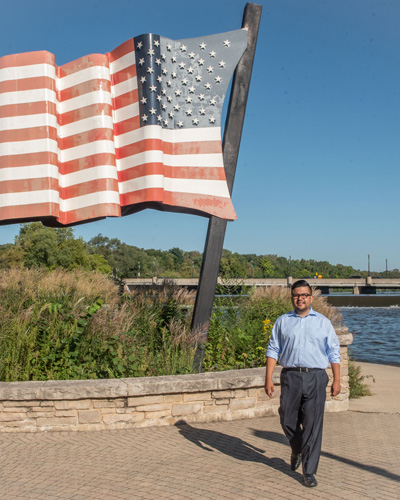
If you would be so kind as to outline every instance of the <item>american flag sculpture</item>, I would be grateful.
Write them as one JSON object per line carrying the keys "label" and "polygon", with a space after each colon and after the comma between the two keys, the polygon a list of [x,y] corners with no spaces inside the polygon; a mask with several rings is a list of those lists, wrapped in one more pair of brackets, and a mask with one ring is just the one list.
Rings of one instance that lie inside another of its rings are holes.
{"label": "american flag sculpture", "polygon": [[105,217],[126,215],[148,207],[232,219],[236,218],[226,182],[221,145],[221,116],[223,102],[231,76],[247,45],[247,33],[244,29],[231,32],[193,39],[171,40],[151,33],[128,40],[110,53],[89,55],[62,66],[56,66],[53,54],[43,51],[4,56],[0,58],[0,224],[40,219],[54,225],[67,225]]}

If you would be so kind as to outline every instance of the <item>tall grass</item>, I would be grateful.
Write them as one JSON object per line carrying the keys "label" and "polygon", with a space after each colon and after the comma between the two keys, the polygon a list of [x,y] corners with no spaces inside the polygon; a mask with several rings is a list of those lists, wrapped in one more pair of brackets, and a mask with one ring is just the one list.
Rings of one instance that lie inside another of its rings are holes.
{"label": "tall grass", "polygon": [[196,342],[190,332],[190,319],[181,306],[193,300],[190,295],[182,291],[175,292],[172,287],[166,287],[156,294],[152,289],[145,293],[137,293],[121,298],[118,287],[104,275],[81,271],[53,271],[29,269],[11,269],[0,271],[0,316],[0,381],[11,381],[110,378],[186,373],[191,372]]}

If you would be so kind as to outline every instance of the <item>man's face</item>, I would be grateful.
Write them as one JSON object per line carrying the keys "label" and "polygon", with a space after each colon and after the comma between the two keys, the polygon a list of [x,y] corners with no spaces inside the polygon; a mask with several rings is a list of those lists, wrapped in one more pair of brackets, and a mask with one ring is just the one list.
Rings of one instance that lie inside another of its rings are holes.
{"label": "man's face", "polygon": [[307,315],[310,309],[313,298],[311,294],[311,290],[307,287],[297,287],[292,292],[292,302],[295,310],[298,315],[303,316]]}

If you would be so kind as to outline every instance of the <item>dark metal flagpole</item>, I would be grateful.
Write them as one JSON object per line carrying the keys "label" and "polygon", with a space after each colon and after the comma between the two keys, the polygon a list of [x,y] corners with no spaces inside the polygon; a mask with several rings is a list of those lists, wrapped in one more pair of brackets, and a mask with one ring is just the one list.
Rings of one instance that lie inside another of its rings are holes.
{"label": "dark metal flagpole", "polygon": [[[256,4],[247,3],[244,12],[242,27],[248,30],[248,45],[234,73],[229,105],[225,126],[223,142],[223,154],[226,177],[230,195],[232,193],[241,137],[254,58],[262,7]],[[194,363],[195,371],[202,371],[203,367],[204,351],[207,339],[222,252],[227,221],[216,217],[210,217],[204,251],[192,321],[192,332],[199,334],[199,342]]]}

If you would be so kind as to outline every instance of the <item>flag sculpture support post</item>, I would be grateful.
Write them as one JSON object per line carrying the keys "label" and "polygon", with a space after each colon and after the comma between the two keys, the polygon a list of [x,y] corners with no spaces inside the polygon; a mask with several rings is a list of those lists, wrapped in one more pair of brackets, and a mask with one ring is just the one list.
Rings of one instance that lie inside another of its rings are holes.
{"label": "flag sculpture support post", "polygon": [[[234,73],[229,105],[223,140],[223,154],[225,170],[229,191],[232,192],[246,107],[255,52],[262,6],[247,2],[244,13],[242,27],[248,30],[248,45]],[[204,251],[192,321],[192,332],[198,334],[198,345],[195,357],[194,364],[196,371],[203,371],[203,365],[205,346],[207,339],[222,252],[227,221],[216,217],[210,217]]]}

